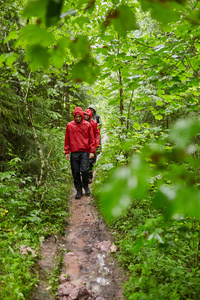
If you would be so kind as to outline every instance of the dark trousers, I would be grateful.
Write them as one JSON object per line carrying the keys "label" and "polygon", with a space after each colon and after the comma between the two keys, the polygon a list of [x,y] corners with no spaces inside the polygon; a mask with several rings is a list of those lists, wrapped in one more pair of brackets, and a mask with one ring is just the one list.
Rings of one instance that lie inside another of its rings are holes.
{"label": "dark trousers", "polygon": [[72,174],[73,175],[75,188],[78,190],[82,189],[82,187],[87,187],[89,182],[89,153],[87,152],[74,152],[72,153],[71,154],[70,159]]}
{"label": "dark trousers", "polygon": [[93,168],[97,158],[96,152],[94,155],[94,158],[90,158],[89,161],[89,178],[92,179],[93,177]]}
{"label": "dark trousers", "polygon": [[99,148],[96,148],[96,153],[94,153],[94,158],[89,159],[89,178],[92,179],[93,177],[93,169],[95,164],[97,160],[97,156],[99,155],[101,151],[101,147],[97,147]]}

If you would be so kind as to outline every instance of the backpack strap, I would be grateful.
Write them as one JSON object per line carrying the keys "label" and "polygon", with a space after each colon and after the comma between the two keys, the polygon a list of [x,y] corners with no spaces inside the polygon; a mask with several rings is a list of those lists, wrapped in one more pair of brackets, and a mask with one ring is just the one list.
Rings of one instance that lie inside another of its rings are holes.
{"label": "backpack strap", "polygon": [[99,123],[100,116],[98,115],[96,115],[96,122]]}

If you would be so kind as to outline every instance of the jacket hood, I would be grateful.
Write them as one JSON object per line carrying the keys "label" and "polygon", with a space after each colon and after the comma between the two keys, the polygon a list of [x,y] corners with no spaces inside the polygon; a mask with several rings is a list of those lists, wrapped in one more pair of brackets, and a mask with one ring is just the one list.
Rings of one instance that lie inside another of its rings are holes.
{"label": "jacket hood", "polygon": [[96,114],[96,106],[92,104],[91,104],[87,107],[90,108],[94,109],[94,110]]}
{"label": "jacket hood", "polygon": [[90,110],[91,109],[87,109],[84,111],[84,115],[85,114],[91,117],[92,119],[92,114]]}
{"label": "jacket hood", "polygon": [[76,107],[74,110],[73,114],[74,120],[75,122],[75,116],[76,114],[81,115],[81,122],[82,122],[84,118],[84,114],[82,108],[80,107]]}

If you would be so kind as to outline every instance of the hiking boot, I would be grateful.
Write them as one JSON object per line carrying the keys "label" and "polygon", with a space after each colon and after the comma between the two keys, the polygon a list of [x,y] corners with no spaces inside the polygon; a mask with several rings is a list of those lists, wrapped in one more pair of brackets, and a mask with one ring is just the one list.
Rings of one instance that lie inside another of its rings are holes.
{"label": "hiking boot", "polygon": [[88,186],[83,189],[85,189],[85,193],[88,197],[91,193],[89,187]]}
{"label": "hiking boot", "polygon": [[77,192],[75,196],[75,199],[80,199],[82,196],[82,190],[77,190]]}

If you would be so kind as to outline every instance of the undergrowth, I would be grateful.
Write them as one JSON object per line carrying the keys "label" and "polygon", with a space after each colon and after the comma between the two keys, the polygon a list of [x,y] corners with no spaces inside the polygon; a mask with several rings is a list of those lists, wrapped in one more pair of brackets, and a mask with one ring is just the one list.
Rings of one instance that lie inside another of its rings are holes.
{"label": "undergrowth", "polygon": [[[111,220],[105,219],[115,238],[115,242],[119,250],[115,255],[121,266],[125,271],[128,279],[124,284],[124,295],[125,299],[132,300],[150,299],[154,300],[169,299],[199,299],[200,289],[199,241],[200,233],[200,223],[198,218],[190,217],[166,218],[162,209],[157,208],[151,203],[156,190],[155,184],[151,184],[149,188],[141,199],[135,199],[129,208],[116,218]],[[95,180],[92,187],[97,207],[100,209],[103,215],[107,205],[101,206],[101,195],[102,191],[109,180],[109,176],[119,163],[117,154],[117,149],[112,137],[112,141],[108,140],[100,159],[96,165],[96,171]],[[184,201],[191,201],[187,197]]]}
{"label": "undergrowth", "polygon": [[[200,272],[199,259],[199,237],[200,229],[198,220],[189,218],[181,220],[164,221],[162,215],[157,211],[153,209],[150,202],[144,199],[136,208],[132,208],[112,224],[112,229],[114,233],[117,244],[120,250],[117,254],[117,258],[122,266],[127,272],[129,279],[124,286],[124,291],[125,299],[198,299],[199,295]],[[141,242],[141,238],[147,242],[143,245]]]}
{"label": "undergrowth", "polygon": [[28,176],[22,172],[20,167],[22,163],[18,158],[11,160],[9,168],[11,170],[0,173],[1,194],[0,203],[0,218],[1,222],[0,233],[0,255],[1,259],[0,270],[0,293],[2,299],[28,299],[31,292],[37,286],[39,275],[35,266],[38,259],[37,252],[43,241],[50,235],[63,235],[68,216],[68,197],[71,184],[70,167],[63,154],[63,137],[59,131],[55,131],[53,135],[51,131],[52,151],[48,161],[49,175],[44,180],[44,185],[37,189],[34,183],[35,179],[34,176]]}

